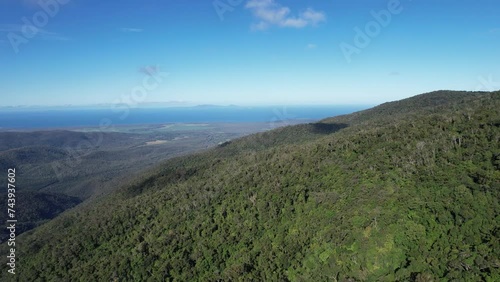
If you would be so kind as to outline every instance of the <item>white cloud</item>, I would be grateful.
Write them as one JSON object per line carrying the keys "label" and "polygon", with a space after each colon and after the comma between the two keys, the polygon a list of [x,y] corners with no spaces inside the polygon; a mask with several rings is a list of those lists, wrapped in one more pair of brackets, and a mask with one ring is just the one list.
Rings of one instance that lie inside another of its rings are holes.
{"label": "white cloud", "polygon": [[306,11],[301,14],[302,17],[310,23],[311,23],[314,25],[315,25],[326,20],[326,17],[324,13],[322,12],[317,12],[312,9],[313,8],[308,8]]}
{"label": "white cloud", "polygon": [[314,26],[322,22],[326,21],[325,13],[316,11],[310,7],[296,16],[291,15],[291,11],[289,7],[283,6],[277,3],[273,0],[249,0],[245,7],[250,10],[258,21],[257,23],[252,24],[251,28],[254,30],[263,30],[272,26],[296,28],[302,28],[308,26]]}
{"label": "white cloud", "polygon": [[143,29],[137,28],[120,28],[120,31],[125,32],[134,32],[136,33],[143,32]]}

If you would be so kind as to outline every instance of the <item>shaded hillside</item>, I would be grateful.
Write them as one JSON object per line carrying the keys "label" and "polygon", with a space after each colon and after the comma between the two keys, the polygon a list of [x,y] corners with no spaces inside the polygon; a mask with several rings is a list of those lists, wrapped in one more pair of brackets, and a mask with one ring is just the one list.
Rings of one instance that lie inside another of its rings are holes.
{"label": "shaded hillside", "polygon": [[[77,198],[59,194],[49,194],[29,191],[16,193],[16,202],[15,209],[19,212],[16,214],[18,222],[16,225],[16,234],[20,234],[37,226],[55,217],[64,211],[75,206],[82,201]],[[3,224],[8,220],[6,211],[5,212],[0,213],[0,219],[3,227],[0,236],[0,242],[4,242],[8,237],[8,231]],[[3,203],[7,203],[7,194],[4,193],[0,193],[0,201]]]}
{"label": "shaded hillside", "polygon": [[[18,238],[24,245],[19,251],[18,274],[14,278],[20,281],[47,280],[186,281],[428,281],[436,280],[500,281],[500,93],[452,93],[438,92],[383,105],[354,115],[326,120],[324,124],[338,124],[334,126],[316,125],[289,127],[240,139],[203,153],[173,159],[109,196],[91,205],[75,209]],[[319,126],[319,132],[310,131]]]}
{"label": "shaded hillside", "polygon": [[119,146],[127,143],[127,139],[131,134],[104,132],[79,132],[63,130],[56,130],[52,131],[19,132],[0,132],[0,151],[31,146],[48,146],[60,148],[68,147],[73,148],[79,148],[83,149],[91,147],[100,147]]}
{"label": "shaded hillside", "polygon": [[17,180],[19,189],[23,191],[37,191],[49,193],[59,193],[79,198],[83,200],[109,193],[123,180],[160,161],[177,155],[206,148],[205,139],[201,137],[193,140],[182,140],[161,146],[145,146],[147,141],[159,139],[172,140],[187,133],[154,132],[141,134],[104,132],[91,132],[85,133],[59,130],[57,131],[11,132],[0,132],[0,156],[0,170],[5,171],[9,168],[17,168],[18,174]]}
{"label": "shaded hillside", "polygon": [[60,148],[53,147],[47,146],[32,146],[28,147],[24,147],[6,150],[7,151],[0,151],[0,170],[5,171],[9,168],[15,167],[16,165],[28,163],[32,164],[47,163],[57,160],[63,159],[68,157],[68,152]]}
{"label": "shaded hillside", "polygon": [[[0,152],[0,171],[6,171],[10,168],[16,168],[16,192],[30,192],[39,192],[43,195],[50,194],[72,197],[76,197],[81,201],[94,199],[109,193],[141,174],[143,170],[169,158],[204,149],[208,146],[215,146],[218,142],[260,129],[259,124],[234,127],[234,125],[223,124],[208,126],[202,130],[193,130],[181,124],[174,125],[157,125],[137,126],[114,128],[130,133],[102,132],[92,132],[86,133],[67,131],[0,132],[0,147],[11,148]],[[37,220],[35,225],[31,219],[22,223],[16,231],[18,235],[38,225],[44,220]],[[45,198],[31,196],[27,198],[33,207],[46,206]],[[147,146],[148,142],[166,139],[166,143],[154,146]],[[73,205],[58,205],[54,208],[63,207],[73,207]],[[45,220],[54,216],[39,215]],[[0,226],[5,231],[5,220]]]}
{"label": "shaded hillside", "polygon": [[215,150],[217,154],[230,157],[245,152],[252,152],[270,149],[270,148],[279,146],[295,144],[303,144],[321,137],[338,131],[347,127],[347,124],[339,123],[310,123],[308,124],[303,124],[283,127],[268,131],[251,135],[229,142],[219,145],[219,148]]}
{"label": "shaded hillside", "polygon": [[[96,161],[94,156],[102,152],[109,152],[113,154],[116,162],[126,163],[121,157],[126,156],[130,159],[130,155],[116,152],[140,144],[145,141],[138,138],[141,135],[117,133],[104,133],[100,132],[86,133],[61,130],[54,131],[16,132],[0,132],[0,170],[5,171],[9,168],[17,168],[18,174],[18,188],[22,191],[39,191],[53,193],[60,193],[85,199],[94,195],[92,189],[93,185],[89,185],[92,179],[113,178],[107,171],[114,166],[110,161],[105,168]],[[85,186],[80,189],[71,183],[73,180]]]}

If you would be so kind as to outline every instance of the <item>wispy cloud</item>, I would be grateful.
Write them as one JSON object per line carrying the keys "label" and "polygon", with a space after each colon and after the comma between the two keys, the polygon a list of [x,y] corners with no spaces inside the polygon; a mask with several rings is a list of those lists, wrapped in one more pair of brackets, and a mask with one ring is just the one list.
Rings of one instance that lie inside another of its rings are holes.
{"label": "wispy cloud", "polygon": [[397,71],[393,71],[389,73],[389,76],[399,76],[401,73]]}
{"label": "wispy cloud", "polygon": [[143,29],[137,28],[120,28],[120,31],[125,32],[129,32],[138,33],[143,32]]}
{"label": "wispy cloud", "polygon": [[22,2],[26,7],[31,8],[37,8],[41,7],[39,5],[39,0],[23,0],[19,1]]}
{"label": "wispy cloud", "polygon": [[16,33],[22,36],[25,32],[30,34],[35,33],[37,37],[44,40],[65,41],[69,40],[69,38],[62,35],[58,33],[48,31],[44,29],[38,28],[34,26],[29,26],[17,24],[0,24],[0,33]]}
{"label": "wispy cloud", "polygon": [[317,47],[317,45],[315,44],[310,43],[306,45],[306,49],[316,49]]}
{"label": "wispy cloud", "polygon": [[22,32],[22,25],[14,24],[0,24],[0,32]]}
{"label": "wispy cloud", "polygon": [[40,38],[44,40],[62,41],[67,41],[71,39],[58,33],[46,31],[44,29],[43,33],[40,33]]}
{"label": "wispy cloud", "polygon": [[251,28],[254,30],[264,30],[272,26],[295,28],[303,28],[307,26],[315,26],[320,23],[326,21],[326,15],[322,12],[316,11],[310,7],[296,16],[291,15],[291,11],[289,7],[283,6],[277,3],[273,0],[249,0],[245,7],[250,10],[251,10],[254,16],[259,22],[252,24]]}

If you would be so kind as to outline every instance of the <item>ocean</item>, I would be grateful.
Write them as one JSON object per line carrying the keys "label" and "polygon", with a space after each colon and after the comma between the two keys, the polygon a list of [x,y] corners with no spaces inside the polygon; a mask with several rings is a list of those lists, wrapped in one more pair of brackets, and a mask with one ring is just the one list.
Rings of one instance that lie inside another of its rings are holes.
{"label": "ocean", "polygon": [[225,122],[229,123],[248,122],[269,122],[298,121],[302,120],[307,121],[319,120],[325,118],[350,113],[368,108],[370,106],[285,106],[246,107],[230,106],[226,107],[210,106],[198,106],[193,107],[150,108],[119,109],[73,109],[41,110],[0,110],[0,130],[19,129],[40,129],[86,127],[98,127],[104,121],[116,125],[154,124],[171,123],[220,123]]}

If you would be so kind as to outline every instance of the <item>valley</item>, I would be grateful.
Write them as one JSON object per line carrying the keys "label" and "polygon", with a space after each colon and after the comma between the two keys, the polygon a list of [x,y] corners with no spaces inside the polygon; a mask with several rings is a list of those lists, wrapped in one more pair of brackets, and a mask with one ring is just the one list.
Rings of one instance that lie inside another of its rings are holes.
{"label": "valley", "polygon": [[[268,123],[226,123],[204,124],[175,124],[118,126],[103,133],[100,128],[86,127],[39,131],[8,131],[0,132],[0,170],[5,172],[9,168],[16,168],[18,173],[17,182],[19,194],[18,207],[22,211],[21,223],[17,231],[18,235],[49,220],[65,210],[83,202],[92,201],[109,193],[140,175],[146,170],[167,159],[211,148],[218,144],[244,135],[269,129]],[[8,234],[6,229],[2,228],[0,242],[4,242]],[[2,227],[7,218],[5,213],[0,213]],[[0,197],[5,203],[7,194],[2,190]]]}

